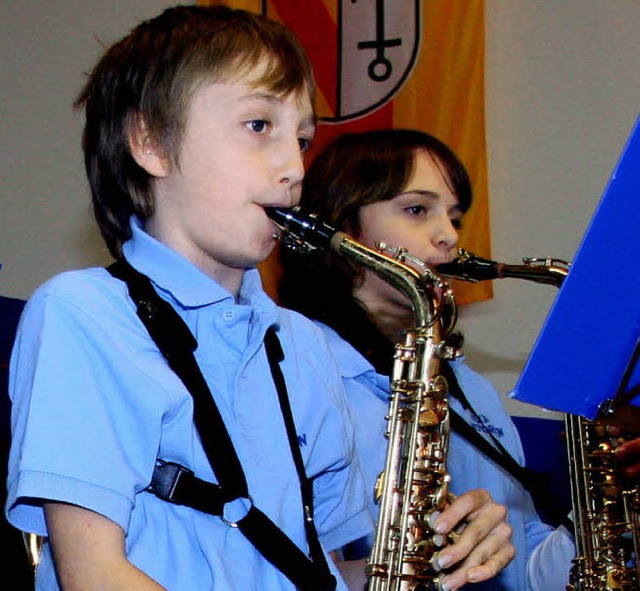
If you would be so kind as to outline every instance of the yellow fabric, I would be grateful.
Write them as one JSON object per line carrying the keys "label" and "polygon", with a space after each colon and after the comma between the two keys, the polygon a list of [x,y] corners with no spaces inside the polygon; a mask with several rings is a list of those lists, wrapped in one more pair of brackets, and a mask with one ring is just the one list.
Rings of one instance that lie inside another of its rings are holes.
{"label": "yellow fabric", "polygon": [[[459,244],[477,255],[490,258],[491,252],[486,144],[485,135],[484,72],[484,0],[426,0],[422,2],[423,16],[423,28],[421,52],[411,77],[394,99],[394,127],[414,127],[431,133],[449,145],[463,161],[470,175],[474,192],[473,206],[465,216]],[[456,300],[460,303],[489,299],[493,293],[491,281],[473,284],[456,282]]]}
{"label": "yellow fabric", "polygon": [[[473,206],[465,218],[460,240],[461,246],[482,257],[491,258],[484,96],[484,0],[418,0],[421,7],[422,32],[419,53],[410,75],[392,99],[378,110],[357,120],[319,124],[316,145],[323,145],[323,139],[348,130],[372,128],[387,125],[424,130],[441,139],[457,153],[469,172],[474,190]],[[282,21],[283,5],[291,15],[295,10],[296,23],[294,29],[304,23],[305,14],[309,15],[309,32],[315,31],[318,24],[318,10],[337,24],[338,0],[225,0],[219,3],[263,14]],[[472,283],[455,282],[456,298],[459,304],[489,299],[494,295],[491,282]],[[274,296],[279,274],[277,264],[272,257],[261,266],[267,291]],[[325,97],[319,87],[317,106],[320,117],[329,113],[330,97]],[[395,1],[384,2],[385,11],[393,10]],[[200,4],[216,4],[210,0],[200,0]],[[315,54],[310,50],[312,62]]]}

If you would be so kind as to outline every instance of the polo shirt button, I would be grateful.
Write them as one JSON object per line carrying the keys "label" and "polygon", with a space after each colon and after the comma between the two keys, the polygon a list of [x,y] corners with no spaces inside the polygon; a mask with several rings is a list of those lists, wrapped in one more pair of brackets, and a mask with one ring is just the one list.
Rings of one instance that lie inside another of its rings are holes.
{"label": "polo shirt button", "polygon": [[235,316],[235,312],[231,309],[227,309],[223,311],[223,319],[229,322],[233,320]]}

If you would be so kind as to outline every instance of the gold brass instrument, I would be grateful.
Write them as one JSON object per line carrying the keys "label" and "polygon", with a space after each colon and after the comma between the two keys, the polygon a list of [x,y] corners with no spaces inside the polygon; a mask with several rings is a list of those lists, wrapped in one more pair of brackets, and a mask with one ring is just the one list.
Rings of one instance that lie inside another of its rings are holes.
{"label": "gold brass instrument", "polygon": [[458,257],[450,263],[438,265],[437,270],[440,274],[449,277],[472,282],[505,278],[516,278],[539,283],[549,284],[559,288],[568,273],[569,263],[559,259],[547,258],[522,258],[522,264],[507,264],[479,257],[464,249],[458,249]]}
{"label": "gold brass instrument", "polygon": [[[640,546],[640,489],[624,484],[614,451],[620,443],[618,438],[608,433],[605,422],[607,410],[594,420],[571,414],[565,415],[576,554],[570,573],[567,591],[637,591],[640,587],[640,568],[638,561]],[[569,263],[555,259],[523,259],[523,265],[510,265],[476,257],[467,251],[460,250],[458,258],[451,263],[438,266],[438,271],[445,276],[471,281],[512,277],[560,287],[568,273]]]}
{"label": "gold brass instrument", "polygon": [[272,210],[268,212],[281,231],[280,237],[285,245],[298,250],[326,248],[372,271],[407,296],[412,303],[417,327],[404,332],[401,342],[396,344],[386,433],[388,444],[384,470],[375,488],[380,508],[372,551],[366,567],[370,591],[438,591],[442,589],[441,576],[434,563],[437,552],[450,541],[431,529],[436,517],[449,501],[449,475],[446,469],[449,435],[448,384],[439,371],[440,360],[455,356],[456,352],[444,344],[444,338],[453,327],[454,319],[445,326],[442,317],[455,319],[455,303],[449,287],[437,274],[427,267],[420,271],[402,261],[404,253],[396,252],[395,258],[369,248],[353,240],[346,235],[327,226],[313,216],[305,216],[295,209],[286,211]]}
{"label": "gold brass instrument", "polygon": [[571,570],[568,591],[634,591],[639,589],[640,575],[637,562],[640,530],[640,500],[638,488],[626,487],[622,481],[614,452],[618,439],[608,434],[605,423],[601,420],[591,421],[577,415],[566,415],[574,526],[576,539],[576,556]]}
{"label": "gold brass instrument", "polygon": [[41,550],[44,539],[43,537],[36,534],[23,532],[22,536],[28,558],[35,574],[37,573],[37,569],[39,565],[41,556]]}

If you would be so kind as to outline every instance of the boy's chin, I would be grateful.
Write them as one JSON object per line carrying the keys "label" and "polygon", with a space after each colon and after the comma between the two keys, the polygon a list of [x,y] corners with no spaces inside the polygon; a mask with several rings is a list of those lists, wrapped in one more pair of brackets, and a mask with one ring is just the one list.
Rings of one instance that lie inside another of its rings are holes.
{"label": "boy's chin", "polygon": [[256,249],[256,251],[245,258],[245,268],[251,268],[272,263],[273,255],[275,251],[277,243],[278,242],[274,237]]}

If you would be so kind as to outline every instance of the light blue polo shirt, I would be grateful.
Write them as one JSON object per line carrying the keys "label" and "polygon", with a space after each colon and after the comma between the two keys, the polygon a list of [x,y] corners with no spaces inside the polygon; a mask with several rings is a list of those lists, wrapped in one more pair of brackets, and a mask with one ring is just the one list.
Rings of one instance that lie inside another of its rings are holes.
{"label": "light blue polo shirt", "polygon": [[[46,535],[41,501],[48,498],[92,509],[119,524],[126,533],[126,552],[131,561],[168,590],[293,590],[291,583],[256,552],[239,530],[228,526],[218,517],[166,502],[146,492],[157,457],[184,465],[202,479],[216,481],[194,428],[192,398],[177,376],[169,368],[138,318],[124,283],[112,277],[104,268],[61,273],[39,288],[27,304],[13,352],[10,378],[13,442],[9,467],[7,513],[10,523],[23,530]],[[373,524],[366,503],[363,480],[357,464],[352,463],[353,439],[341,379],[322,332],[303,316],[278,308],[263,291],[257,269],[246,271],[237,304],[229,293],[185,259],[133,225],[133,238],[123,246],[127,261],[152,279],[160,295],[174,306],[198,340],[196,357],[212,392],[243,467],[254,503],[287,533],[302,549],[307,550],[298,479],[263,344],[266,328],[275,324],[284,352],[283,369],[307,475],[313,480],[317,531],[327,552],[371,531]],[[49,548],[45,543],[36,589],[57,590]]]}
{"label": "light blue polo shirt", "polygon": [[[540,521],[528,492],[518,483],[456,433],[451,431],[447,469],[451,476],[451,492],[458,495],[473,489],[487,489],[495,501],[508,507],[508,521],[513,529],[512,542],[516,550],[516,558],[500,573],[489,581],[472,585],[474,591],[523,591],[527,590],[564,591],[572,558],[575,552],[571,537],[563,526],[557,530]],[[324,330],[340,366],[355,431],[356,445],[368,486],[371,511],[377,516],[378,509],[373,497],[375,481],[384,467],[388,441],[384,437],[389,406],[389,378],[376,373],[372,365],[357,351],[328,327],[318,322]],[[474,371],[460,359],[451,364],[462,389],[479,418],[464,410],[457,400],[449,398],[449,405],[480,433],[492,432],[511,455],[520,463],[524,463],[524,454],[517,430],[506,410],[498,393],[489,381]]]}

